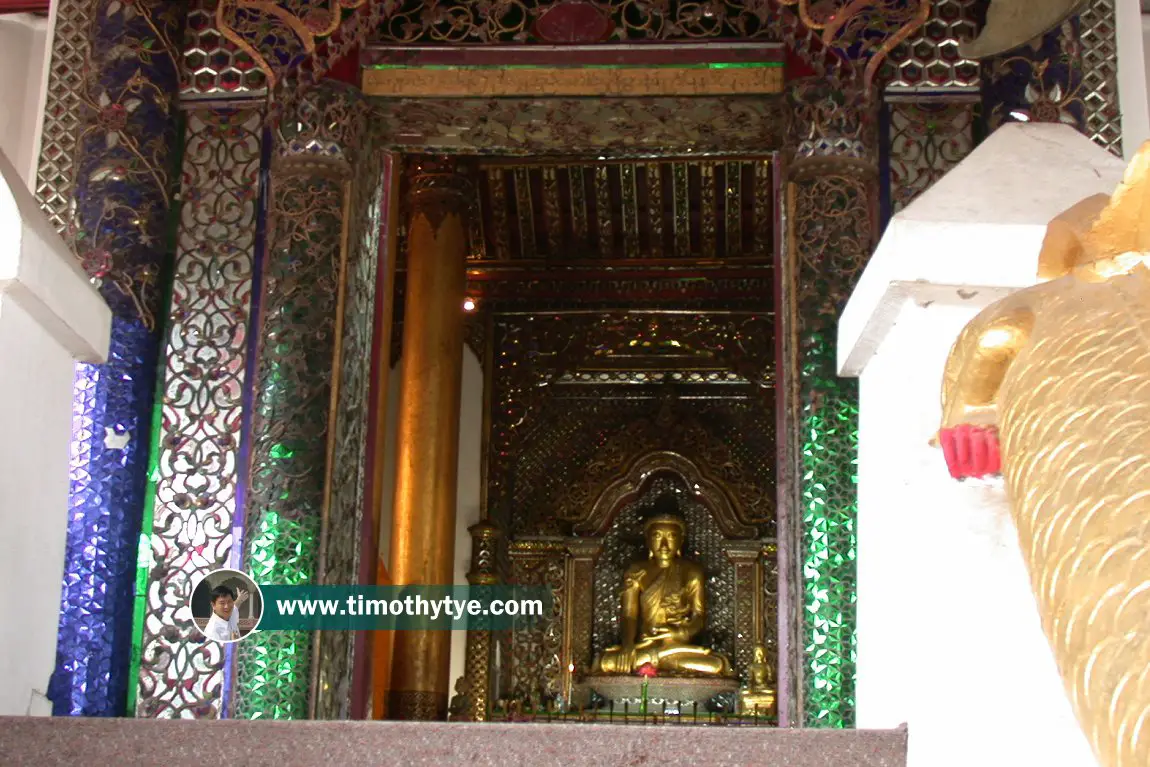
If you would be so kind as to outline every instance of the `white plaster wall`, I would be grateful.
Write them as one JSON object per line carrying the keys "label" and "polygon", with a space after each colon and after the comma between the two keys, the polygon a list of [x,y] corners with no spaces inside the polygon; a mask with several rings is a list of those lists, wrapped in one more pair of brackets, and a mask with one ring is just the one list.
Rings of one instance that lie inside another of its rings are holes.
{"label": "white plaster wall", "polygon": [[857,727],[886,728],[909,723],[909,767],[1016,767],[1023,764],[1050,767],[1094,767],[1094,757],[1073,716],[1039,619],[1002,488],[956,482],[949,477],[941,451],[927,444],[937,429],[941,411],[939,396],[943,365],[954,338],[985,302],[976,297],[967,305],[906,301],[893,328],[861,375],[858,552],[858,630]]}
{"label": "white plaster wall", "polygon": [[[1140,24],[1141,40],[1142,67],[1139,71],[1136,59],[1126,69],[1133,69],[1140,72],[1143,78],[1142,85],[1145,100],[1142,113],[1146,118],[1147,123],[1143,126],[1145,131],[1140,135],[1142,141],[1150,139],[1150,15],[1142,15]],[[1134,134],[1131,128],[1131,138],[1137,140],[1139,136]],[[1126,157],[1131,157],[1131,150],[1125,150]],[[1122,34],[1124,38],[1129,33],[1124,30]],[[1125,120],[1127,109],[1123,109]],[[1131,115],[1135,116],[1135,112],[1131,109]],[[1122,91],[1120,87],[1120,100],[1122,97]],[[1124,134],[1127,132],[1124,122]]]}
{"label": "white plaster wall", "polygon": [[49,715],[52,709],[44,695],[55,663],[56,637],[63,571],[68,489],[68,449],[71,433],[70,401],[74,366],[73,356],[9,295],[0,294],[0,435],[0,573],[0,615],[5,616],[0,631],[0,715]]}
{"label": "white plaster wall", "polygon": [[7,155],[26,185],[33,187],[39,150],[39,140],[46,93],[48,65],[48,21],[25,14],[0,16],[0,122],[0,147]]}
{"label": "white plaster wall", "polygon": [[[479,522],[482,490],[482,470],[481,455],[482,447],[484,376],[481,364],[471,349],[465,346],[463,363],[456,517],[456,528],[454,554],[455,561],[453,583],[466,585],[472,548],[469,528]],[[455,631],[452,636],[450,676],[453,695],[455,681],[464,674],[465,665],[466,631]]]}
{"label": "white plaster wall", "polygon": [[[484,376],[480,362],[472,351],[465,347],[463,354],[456,519],[453,583],[467,584],[466,574],[470,566],[471,544],[468,528],[479,522],[482,487],[481,449],[482,445]],[[381,517],[380,550],[386,565],[390,568],[390,545],[395,477],[395,455],[397,414],[402,360],[392,369],[389,379],[385,447],[385,466],[383,474],[383,507]],[[451,647],[451,685],[464,672],[466,631],[453,632]]]}
{"label": "white plaster wall", "polygon": [[1124,156],[1129,160],[1143,142],[1150,138],[1150,96],[1148,90],[1150,64],[1146,59],[1145,37],[1148,29],[1142,16],[1139,0],[1116,0],[1116,39],[1118,51],[1118,84]]}
{"label": "white plaster wall", "polygon": [[99,364],[106,359],[111,314],[41,210],[4,152],[0,149],[0,616],[0,715],[50,715],[51,707],[44,695],[54,665],[68,513],[69,447],[71,432],[71,397],[75,360]]}

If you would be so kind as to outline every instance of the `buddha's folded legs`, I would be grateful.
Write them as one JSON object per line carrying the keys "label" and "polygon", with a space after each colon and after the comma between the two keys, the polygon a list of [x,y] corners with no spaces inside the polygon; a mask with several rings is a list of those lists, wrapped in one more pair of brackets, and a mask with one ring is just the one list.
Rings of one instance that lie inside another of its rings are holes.
{"label": "buddha's folded legs", "polygon": [[707,648],[694,646],[677,646],[666,648],[651,655],[657,655],[653,663],[658,670],[664,672],[722,676],[730,673],[729,663],[725,656],[714,652]]}

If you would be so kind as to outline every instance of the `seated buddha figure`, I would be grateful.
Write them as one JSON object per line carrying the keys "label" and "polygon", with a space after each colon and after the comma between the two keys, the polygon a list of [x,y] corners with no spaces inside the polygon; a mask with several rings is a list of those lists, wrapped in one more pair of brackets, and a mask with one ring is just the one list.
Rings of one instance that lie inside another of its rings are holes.
{"label": "seated buddha figure", "polygon": [[774,675],[773,668],[768,661],[766,648],[761,644],[754,647],[753,661],[748,668],[748,682],[740,691],[740,706],[743,713],[751,713],[757,716],[773,716],[775,712],[776,693],[774,687]]}
{"label": "seated buddha figure", "polygon": [[676,516],[663,514],[649,518],[644,529],[649,555],[648,560],[631,564],[625,572],[621,601],[622,644],[606,648],[593,664],[592,673],[630,674],[647,664],[664,673],[697,676],[730,676],[728,658],[708,648],[691,644],[691,640],[704,628],[706,611],[704,570],[698,564],[681,558],[681,549],[685,534],[685,523]]}

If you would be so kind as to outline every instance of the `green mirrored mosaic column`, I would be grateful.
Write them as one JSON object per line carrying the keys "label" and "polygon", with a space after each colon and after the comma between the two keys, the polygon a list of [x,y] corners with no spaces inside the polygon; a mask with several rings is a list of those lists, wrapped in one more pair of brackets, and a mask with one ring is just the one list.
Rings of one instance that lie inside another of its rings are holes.
{"label": "green mirrored mosaic column", "polygon": [[874,146],[875,108],[862,94],[821,81],[799,80],[791,90],[795,152],[789,166],[787,196],[789,221],[788,247],[793,266],[791,290],[797,310],[794,369],[798,370],[797,395],[799,585],[803,619],[799,630],[801,659],[799,720],[812,727],[852,727],[854,722],[858,409],[857,381],[836,377],[836,323],[874,247],[878,188]]}
{"label": "green mirrored mosaic column", "polygon": [[[244,566],[259,583],[296,585],[317,582],[319,545],[329,506],[328,492],[332,447],[329,440],[334,374],[340,365],[340,315],[347,259],[347,211],[356,150],[363,138],[365,119],[359,91],[338,83],[326,83],[311,90],[294,114],[285,116],[276,132],[272,163],[268,247],[263,267],[251,441],[251,460],[245,523]],[[237,649],[233,717],[296,719],[310,716],[313,636],[306,632],[268,632],[251,636]]]}

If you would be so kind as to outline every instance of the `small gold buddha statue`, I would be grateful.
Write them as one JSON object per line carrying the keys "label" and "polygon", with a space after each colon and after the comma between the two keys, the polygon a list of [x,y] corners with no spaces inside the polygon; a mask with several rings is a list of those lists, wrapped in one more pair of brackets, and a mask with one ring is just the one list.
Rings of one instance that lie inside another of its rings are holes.
{"label": "small gold buddha statue", "polygon": [[754,647],[753,661],[748,668],[748,683],[740,691],[740,700],[742,713],[760,716],[773,716],[775,712],[776,694],[774,687],[774,672],[772,666],[768,663],[766,649],[762,644]]}
{"label": "small gold buddha statue", "polygon": [[685,523],[677,516],[663,514],[649,518],[644,528],[649,555],[648,560],[631,564],[625,572],[621,601],[622,643],[606,648],[593,664],[592,673],[615,674],[631,674],[648,663],[659,672],[688,676],[730,676],[730,664],[727,658],[709,648],[689,644],[704,627],[706,611],[704,570],[698,564],[681,558],[681,549],[685,534]]}

